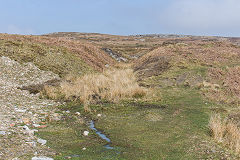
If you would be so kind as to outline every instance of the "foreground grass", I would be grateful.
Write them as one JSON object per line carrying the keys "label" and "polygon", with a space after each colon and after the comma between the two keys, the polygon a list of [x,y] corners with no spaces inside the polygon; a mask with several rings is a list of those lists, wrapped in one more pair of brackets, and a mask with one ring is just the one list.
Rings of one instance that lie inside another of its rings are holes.
{"label": "foreground grass", "polygon": [[[75,159],[120,159],[120,155],[115,151],[107,151],[107,150],[103,148],[104,142],[100,139],[94,133],[90,133],[88,137],[84,137],[82,133],[86,130],[89,130],[87,126],[79,123],[76,118],[73,118],[73,116],[69,116],[67,117],[66,117],[65,121],[60,123],[51,123],[48,128],[41,129],[41,130],[38,134],[38,136],[48,140],[48,144],[47,145],[49,146],[56,151],[57,151],[57,156],[53,159],[60,160],[66,159],[70,158],[74,160]],[[82,149],[86,147],[86,150]]]}
{"label": "foreground grass", "polygon": [[[119,154],[112,150],[106,150],[103,148],[104,142],[98,138],[98,136],[91,132],[89,137],[83,137],[81,133],[88,128],[84,125],[77,125],[78,121],[71,118],[59,126],[55,124],[52,129],[50,128],[44,129],[39,132],[40,136],[49,140],[49,145],[54,149],[63,153],[55,159],[62,159],[68,155],[81,155],[81,157],[75,157],[75,159],[194,159],[214,157],[216,160],[223,156],[219,153],[211,153],[207,154],[203,151],[211,150],[211,143],[209,142],[209,148],[201,147],[202,141],[209,141],[208,123],[211,104],[204,101],[198,90],[184,87],[169,87],[161,90],[163,94],[161,101],[153,103],[149,102],[124,101],[118,104],[104,104],[97,106],[91,106],[96,111],[92,113],[86,113],[84,116],[90,119],[95,119],[96,124],[96,128],[102,129],[107,136],[111,139],[113,145],[119,153]],[[73,114],[78,111],[82,112],[84,108],[77,105],[68,105],[60,107],[63,110],[70,110]],[[96,113],[102,113],[102,117],[96,117]],[[84,146],[88,149],[85,151],[81,150]]]}
{"label": "foreground grass", "polygon": [[97,123],[99,128],[101,128],[107,132],[111,136],[115,146],[123,146],[128,150],[122,155],[127,159],[134,159],[132,158],[141,159],[193,159],[197,158],[197,154],[193,152],[190,152],[194,139],[194,135],[197,136],[206,134],[207,130],[208,116],[205,112],[203,107],[204,105],[200,95],[193,90],[177,88],[175,91],[172,89],[166,89],[163,94],[163,100],[160,102],[153,105],[143,104],[134,106],[126,102],[122,110],[108,113],[106,117],[102,119]]}

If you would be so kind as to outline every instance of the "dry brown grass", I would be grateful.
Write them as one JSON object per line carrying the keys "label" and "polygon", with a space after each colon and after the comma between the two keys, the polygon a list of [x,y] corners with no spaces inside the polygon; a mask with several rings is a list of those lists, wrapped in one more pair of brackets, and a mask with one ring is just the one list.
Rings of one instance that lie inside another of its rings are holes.
{"label": "dry brown grass", "polygon": [[213,138],[218,142],[222,142],[223,141],[223,137],[225,130],[225,125],[223,123],[219,114],[215,114],[211,116],[209,123],[209,127],[210,127]]}
{"label": "dry brown grass", "polygon": [[218,89],[214,89],[210,88],[205,91],[205,94],[209,99],[224,103],[231,104],[238,104],[240,101],[239,102],[240,94],[240,67],[238,66],[234,66],[236,67],[229,67],[223,70],[224,69],[216,68],[210,68],[208,71],[208,79],[209,79],[211,83],[216,83],[220,86],[219,87]]}
{"label": "dry brown grass", "polygon": [[56,88],[52,87],[46,86],[44,90],[44,94],[45,94],[50,98],[56,99],[60,97],[64,98],[66,100],[80,100],[84,104],[85,110],[89,110],[88,106],[92,103],[96,103],[100,101],[105,100],[113,102],[117,102],[122,99],[127,98],[135,98],[144,96],[146,94],[146,90],[138,85],[136,81],[135,75],[131,69],[113,69],[111,70],[107,70],[102,73],[88,74],[81,77],[68,77],[66,81],[62,82],[59,87]]}
{"label": "dry brown grass", "polygon": [[232,121],[226,121],[221,119],[220,115],[216,114],[215,114],[211,116],[209,123],[209,127],[211,131],[213,138],[218,142],[222,143],[237,153],[240,153],[240,130],[236,124]]}
{"label": "dry brown grass", "polygon": [[159,75],[170,68],[170,63],[171,55],[167,55],[166,52],[167,51],[163,48],[159,48],[143,56],[135,62],[134,69],[134,71],[136,71],[140,77],[146,77],[157,76]]}

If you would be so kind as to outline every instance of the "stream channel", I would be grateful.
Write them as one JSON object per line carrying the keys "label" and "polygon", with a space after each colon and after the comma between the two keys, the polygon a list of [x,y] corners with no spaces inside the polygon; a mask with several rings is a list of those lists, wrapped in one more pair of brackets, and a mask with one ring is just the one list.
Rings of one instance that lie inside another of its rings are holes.
{"label": "stream channel", "polygon": [[[110,150],[114,150],[116,154],[120,154],[120,152],[114,149],[117,149],[111,146],[111,140],[104,134],[100,131],[95,128],[95,125],[93,120],[92,120],[88,123],[88,127],[92,130],[103,140],[107,142],[107,144],[103,146],[105,149]],[[68,155],[70,156],[65,156],[68,157],[74,158],[78,157],[81,157],[81,155]]]}
{"label": "stream channel", "polygon": [[95,131],[96,134],[102,139],[108,142],[105,146],[104,144],[104,148],[109,149],[113,149],[115,148],[110,146],[111,142],[111,141],[106,135],[99,131],[95,128],[94,121],[91,120],[89,124],[89,128]]}

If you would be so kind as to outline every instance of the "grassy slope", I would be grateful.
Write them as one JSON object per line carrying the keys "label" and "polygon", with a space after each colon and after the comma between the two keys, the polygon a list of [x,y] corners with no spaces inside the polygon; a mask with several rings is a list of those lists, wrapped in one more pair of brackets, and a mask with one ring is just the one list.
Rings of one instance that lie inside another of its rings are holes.
{"label": "grassy slope", "polygon": [[64,39],[51,38],[36,36],[26,36],[14,35],[0,34],[0,56],[6,56],[11,58],[20,62],[32,62],[42,70],[48,70],[58,74],[61,76],[65,76],[67,74],[79,75],[90,72],[97,71],[101,71],[105,68],[105,64],[114,65],[114,60],[102,51],[97,47],[92,45],[85,42],[77,42]]}
{"label": "grassy slope", "polygon": [[73,54],[62,47],[51,47],[43,45],[44,44],[25,42],[13,41],[1,40],[0,43],[0,56],[5,56],[15,60],[21,63],[29,62],[33,62],[36,66],[43,70],[51,71],[62,76],[64,76],[68,74],[79,74],[93,71],[93,69],[85,63],[83,62],[81,58]]}

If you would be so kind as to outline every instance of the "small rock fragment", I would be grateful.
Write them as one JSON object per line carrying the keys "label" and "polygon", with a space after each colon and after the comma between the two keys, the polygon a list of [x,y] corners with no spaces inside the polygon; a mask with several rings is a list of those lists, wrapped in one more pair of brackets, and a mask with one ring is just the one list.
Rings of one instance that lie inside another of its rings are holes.
{"label": "small rock fragment", "polygon": [[29,131],[30,131],[29,127],[25,125],[23,127],[24,130]]}
{"label": "small rock fragment", "polygon": [[16,125],[13,123],[9,125],[11,126],[9,127],[14,127]]}
{"label": "small rock fragment", "polygon": [[42,125],[38,126],[38,128],[46,128],[48,126],[46,125]]}
{"label": "small rock fragment", "polygon": [[61,120],[61,116],[57,113],[55,113],[51,115],[50,120],[51,121],[60,121]]}
{"label": "small rock fragment", "polygon": [[37,124],[33,124],[34,127],[39,127],[41,125]]}
{"label": "small rock fragment", "polygon": [[47,140],[42,139],[38,138],[40,139],[36,139],[38,140],[36,141],[42,145],[45,145],[47,142]]}
{"label": "small rock fragment", "polygon": [[39,156],[41,157],[32,157],[32,160],[53,160],[55,159],[43,156]]}
{"label": "small rock fragment", "polygon": [[25,113],[26,111],[26,109],[15,109],[15,111],[21,113]]}
{"label": "small rock fragment", "polygon": [[69,109],[68,111],[67,109],[66,113],[70,113]]}
{"label": "small rock fragment", "polygon": [[30,119],[28,118],[22,118],[23,123],[28,124],[30,124]]}
{"label": "small rock fragment", "polygon": [[0,135],[6,135],[6,131],[0,131]]}
{"label": "small rock fragment", "polygon": [[97,114],[98,118],[99,117],[103,116],[101,114]]}
{"label": "small rock fragment", "polygon": [[80,114],[80,112],[77,112],[74,114],[79,116]]}
{"label": "small rock fragment", "polygon": [[83,149],[82,147],[82,150],[86,150],[85,146]]}
{"label": "small rock fragment", "polygon": [[83,134],[84,136],[88,136],[89,132],[90,131],[84,131]]}
{"label": "small rock fragment", "polygon": [[25,142],[28,144],[33,147],[36,147],[36,142]]}

